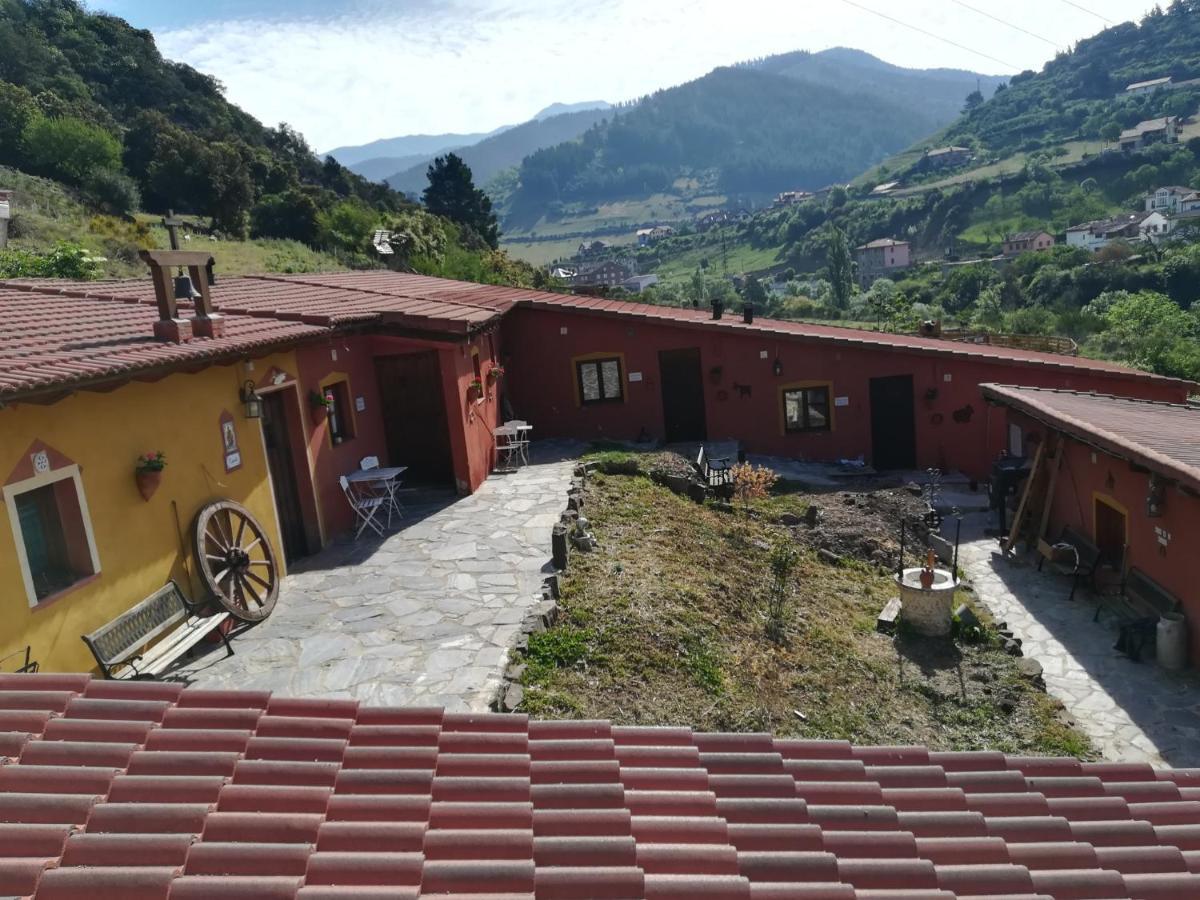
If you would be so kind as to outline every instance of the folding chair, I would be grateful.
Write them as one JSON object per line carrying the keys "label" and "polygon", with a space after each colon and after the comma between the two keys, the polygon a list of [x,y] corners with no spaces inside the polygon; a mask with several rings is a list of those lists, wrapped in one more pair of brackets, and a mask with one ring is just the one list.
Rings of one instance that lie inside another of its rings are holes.
{"label": "folding chair", "polygon": [[356,541],[368,526],[372,528],[378,536],[383,536],[383,527],[374,519],[380,510],[388,506],[390,500],[385,496],[362,494],[354,490],[345,475],[339,477],[339,482],[348,502],[355,513],[359,522],[355,537]]}
{"label": "folding chair", "polygon": [[378,456],[368,456],[361,459],[360,464],[360,469],[365,471],[379,468],[380,464]]}
{"label": "folding chair", "polygon": [[518,460],[518,465],[529,465],[529,450],[532,428],[525,420],[512,420],[504,423],[515,430],[516,436],[512,442],[515,447],[515,454]]}

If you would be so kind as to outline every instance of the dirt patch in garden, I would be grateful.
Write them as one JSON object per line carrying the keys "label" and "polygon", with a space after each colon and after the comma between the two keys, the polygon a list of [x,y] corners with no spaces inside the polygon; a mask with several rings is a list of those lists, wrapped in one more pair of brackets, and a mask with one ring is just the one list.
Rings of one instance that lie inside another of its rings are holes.
{"label": "dirt patch in garden", "polygon": [[[538,716],[609,718],[621,723],[686,725],[705,730],[772,731],[783,735],[848,739],[858,743],[916,743],[942,749],[999,749],[1009,752],[1090,755],[1087,739],[1059,721],[1060,707],[1025,677],[992,636],[976,644],[875,632],[876,616],[895,591],[891,576],[899,521],[924,512],[923,501],[900,487],[821,494],[783,493],[731,511],[694,503],[644,476],[595,473],[585,488],[584,511],[599,541],[596,551],[572,554],[556,627],[532,636],[524,658],[525,711]],[[789,600],[782,642],[767,638],[766,601],[771,589],[770,554],[780,542],[800,548],[797,566],[789,581]],[[817,526],[781,524],[781,517],[802,516],[814,502],[824,512]],[[839,565],[825,562],[815,552],[824,545],[845,557]]]}

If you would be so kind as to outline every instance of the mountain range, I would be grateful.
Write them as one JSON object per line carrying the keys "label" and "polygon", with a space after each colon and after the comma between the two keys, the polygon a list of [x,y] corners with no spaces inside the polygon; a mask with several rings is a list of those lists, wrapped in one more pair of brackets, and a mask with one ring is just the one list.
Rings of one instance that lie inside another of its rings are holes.
{"label": "mountain range", "polygon": [[[577,136],[611,106],[606,101],[584,101],[573,103],[556,102],[541,110],[526,122],[515,125],[504,125],[487,132],[406,135],[376,140],[366,144],[337,147],[326,152],[352,171],[374,181],[397,181],[396,189],[419,192],[424,187],[425,168],[434,157],[453,150],[464,156],[467,149],[500,137],[512,131],[518,134],[475,155],[475,162],[470,161],[477,182],[484,183],[499,169],[519,164],[521,158],[540,147]],[[501,154],[497,165],[488,163],[494,154]],[[553,119],[561,120],[546,128],[538,127]],[[487,174],[480,174],[482,169],[489,170]]]}

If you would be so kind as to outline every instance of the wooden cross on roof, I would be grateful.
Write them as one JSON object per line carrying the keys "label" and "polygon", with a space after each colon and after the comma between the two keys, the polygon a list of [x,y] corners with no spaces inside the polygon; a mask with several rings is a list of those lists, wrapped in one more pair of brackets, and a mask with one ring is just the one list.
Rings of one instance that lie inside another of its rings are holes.
{"label": "wooden cross on roof", "polygon": [[168,231],[171,250],[179,250],[180,248],[178,233],[178,229],[184,224],[182,220],[176,218],[172,209],[168,209],[167,214],[161,221],[163,225]]}

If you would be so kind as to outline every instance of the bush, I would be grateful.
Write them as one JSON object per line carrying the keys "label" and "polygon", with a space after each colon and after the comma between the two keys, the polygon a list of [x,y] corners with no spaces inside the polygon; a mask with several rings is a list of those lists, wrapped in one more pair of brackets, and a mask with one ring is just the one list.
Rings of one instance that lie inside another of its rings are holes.
{"label": "bush", "polygon": [[43,254],[15,250],[0,252],[0,278],[56,278],[86,280],[98,277],[100,260],[92,257],[83,246],[66,242],[59,242],[51,252]]}
{"label": "bush", "polygon": [[117,171],[106,169],[99,169],[89,174],[84,183],[84,192],[91,201],[103,211],[111,215],[123,216],[138,211],[141,206],[141,195],[135,180]]}
{"label": "bush", "polygon": [[251,230],[251,237],[289,239],[312,245],[316,241],[319,229],[317,204],[309,194],[293,189],[277,195],[266,196],[250,211]]}
{"label": "bush", "polygon": [[778,478],[774,471],[766,467],[757,466],[747,463],[740,463],[731,468],[734,498],[744,504],[757,500],[765,499]]}
{"label": "bush", "polygon": [[96,170],[120,170],[122,145],[112,134],[97,126],[82,120],[68,117],[48,118],[38,116],[30,121],[23,134],[26,156],[32,167],[41,174],[79,186]]}

